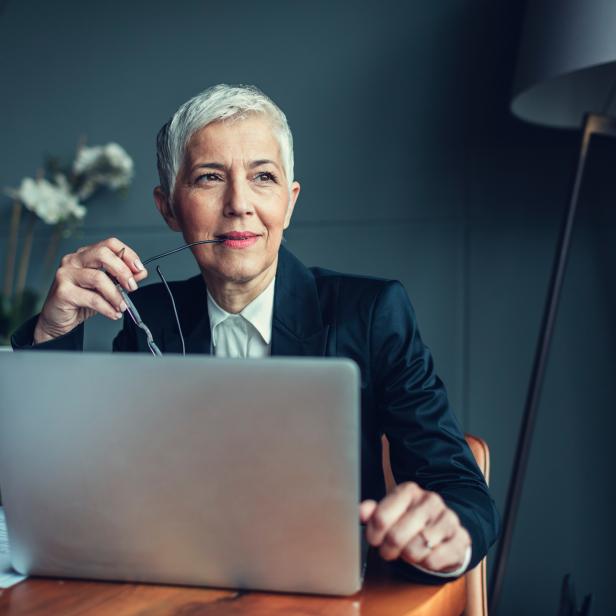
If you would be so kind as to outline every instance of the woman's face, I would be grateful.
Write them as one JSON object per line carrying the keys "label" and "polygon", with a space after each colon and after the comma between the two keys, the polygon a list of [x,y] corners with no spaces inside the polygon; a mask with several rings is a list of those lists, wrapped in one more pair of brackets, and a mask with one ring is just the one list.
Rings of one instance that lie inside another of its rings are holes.
{"label": "woman's face", "polygon": [[255,113],[245,119],[213,122],[194,134],[188,143],[184,160],[177,177],[171,208],[159,187],[155,191],[155,198],[158,206],[170,227],[182,232],[187,243],[199,240],[225,238],[224,243],[198,246],[191,249],[207,281],[219,283],[231,282],[241,284],[270,280],[275,273],[278,253],[283,231],[288,227],[300,186],[294,181],[290,190],[282,163],[280,148],[267,117]]}

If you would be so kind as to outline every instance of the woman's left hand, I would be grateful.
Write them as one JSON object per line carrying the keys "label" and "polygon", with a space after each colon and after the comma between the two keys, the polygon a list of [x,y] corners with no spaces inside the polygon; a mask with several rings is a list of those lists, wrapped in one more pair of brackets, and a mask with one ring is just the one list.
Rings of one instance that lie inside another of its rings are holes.
{"label": "woman's left hand", "polygon": [[463,565],[467,550],[471,543],[470,535],[461,524],[456,513],[449,508],[437,493],[425,490],[413,482],[406,482],[399,485],[378,503],[373,500],[365,500],[360,505],[360,521],[366,524],[366,537],[369,544],[379,548],[380,555],[386,560],[393,560],[399,558],[411,564],[420,566],[431,571],[443,573],[454,571]]}

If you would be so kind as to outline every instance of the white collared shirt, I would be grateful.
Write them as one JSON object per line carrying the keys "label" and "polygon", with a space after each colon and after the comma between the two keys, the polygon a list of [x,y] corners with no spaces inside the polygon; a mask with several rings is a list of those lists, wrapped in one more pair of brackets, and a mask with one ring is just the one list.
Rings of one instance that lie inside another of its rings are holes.
{"label": "white collared shirt", "polygon": [[271,352],[271,337],[274,295],[275,277],[266,288],[238,314],[233,314],[226,311],[218,305],[208,290],[207,295],[207,305],[211,331],[212,353],[218,357],[241,358],[260,358],[269,356]]}
{"label": "white collared shirt", "polygon": [[[265,290],[250,303],[239,314],[233,314],[226,311],[218,305],[208,290],[207,295],[207,305],[211,331],[212,352],[216,357],[239,358],[257,358],[268,357],[271,353],[271,338],[274,298],[275,277]],[[454,572],[442,573],[432,571],[418,565],[415,567],[426,573],[445,578],[456,577],[463,573],[471,559],[471,547],[466,552],[464,564]]]}

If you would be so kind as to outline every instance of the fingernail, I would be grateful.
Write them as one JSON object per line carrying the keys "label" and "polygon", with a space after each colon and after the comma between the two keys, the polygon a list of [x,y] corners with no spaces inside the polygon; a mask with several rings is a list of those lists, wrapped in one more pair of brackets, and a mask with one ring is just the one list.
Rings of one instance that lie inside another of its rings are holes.
{"label": "fingernail", "polygon": [[135,279],[131,277],[128,282],[129,286],[129,288],[133,291],[134,291],[138,288]]}
{"label": "fingernail", "polygon": [[144,271],[145,269],[143,265],[139,259],[138,259],[134,261],[134,263],[135,267],[140,271]]}
{"label": "fingernail", "polygon": [[122,301],[119,307],[121,312],[125,312],[126,311],[128,307],[126,303],[127,302]]}
{"label": "fingernail", "polygon": [[122,313],[118,312],[117,314],[116,312],[116,320],[118,320],[122,318]]}

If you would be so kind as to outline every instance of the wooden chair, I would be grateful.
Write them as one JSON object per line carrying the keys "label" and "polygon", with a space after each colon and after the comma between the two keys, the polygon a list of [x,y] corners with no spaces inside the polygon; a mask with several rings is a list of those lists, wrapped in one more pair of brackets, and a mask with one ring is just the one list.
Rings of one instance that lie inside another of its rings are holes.
{"label": "wooden chair", "polygon": [[[487,601],[487,591],[486,574],[487,568],[486,557],[474,568],[465,574],[466,587],[466,599],[464,616],[488,616]],[[490,463],[489,450],[487,444],[483,439],[469,434],[465,434],[466,440],[487,482],[489,482]],[[387,438],[382,436],[383,466],[387,493],[396,486],[391,469],[389,455],[389,444]]]}

